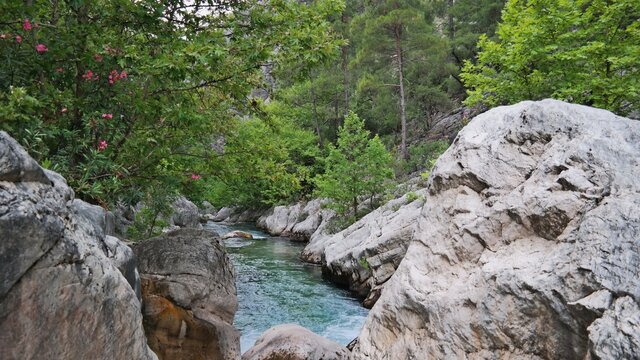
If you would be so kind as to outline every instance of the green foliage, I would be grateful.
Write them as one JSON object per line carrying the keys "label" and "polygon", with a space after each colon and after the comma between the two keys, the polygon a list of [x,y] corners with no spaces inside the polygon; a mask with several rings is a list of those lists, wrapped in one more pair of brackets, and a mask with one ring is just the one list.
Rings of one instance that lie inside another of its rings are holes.
{"label": "green foliage", "polygon": [[153,187],[146,192],[144,197],[141,201],[142,208],[136,214],[135,222],[127,229],[127,235],[130,240],[137,241],[159,235],[163,229],[169,225],[167,220],[172,213],[172,209],[170,203],[176,198],[168,189],[160,187]]}
{"label": "green foliage", "polygon": [[387,0],[368,2],[363,11],[354,18],[351,24],[356,56],[351,64],[358,76],[355,92],[355,111],[368,120],[368,128],[379,134],[397,133],[401,126],[400,79],[400,71],[404,79],[406,106],[406,117],[409,121],[429,123],[438,112],[448,110],[453,105],[447,94],[447,81],[454,69],[448,59],[448,49],[446,39],[436,31],[433,19],[429,17],[430,7],[426,2],[413,0]]}
{"label": "green foliage", "polygon": [[450,145],[445,141],[437,140],[439,141],[434,141],[415,144],[409,147],[410,157],[409,161],[406,164],[406,172],[413,172],[425,169],[429,170],[432,168],[433,164],[441,154],[445,152]]}
{"label": "green foliage", "polygon": [[[331,30],[327,17],[343,8],[341,0],[318,0],[306,4],[291,0],[213,2],[206,0],[123,0],[45,1],[38,0],[30,2],[3,2],[0,6],[0,117],[0,127],[16,137],[36,158],[62,173],[81,198],[102,204],[123,199],[134,202],[142,198],[152,185],[201,197],[214,183],[211,178],[216,175],[218,155],[211,144],[230,133],[265,131],[256,127],[235,129],[238,118],[254,111],[255,104],[249,97],[251,90],[262,85],[262,65],[270,61],[276,68],[295,63],[295,70],[303,73],[335,56],[341,45]],[[271,158],[258,167],[263,173],[282,174],[281,165]],[[270,201],[282,195],[283,185],[263,197]],[[277,184],[290,180],[278,178]]]}
{"label": "green foliage", "polygon": [[364,129],[364,122],[355,113],[351,113],[344,119],[344,124],[339,130],[338,135],[337,146],[330,146],[328,155],[325,160],[325,173],[318,175],[315,179],[318,196],[332,199],[330,206],[340,215],[347,216],[352,220],[356,220],[359,216],[358,209],[362,199],[370,200],[370,206],[373,208],[376,197],[384,192],[393,176],[391,165],[392,160],[391,156],[377,136],[370,138],[370,132]]}
{"label": "green foliage", "polygon": [[411,191],[406,194],[406,198],[407,202],[411,203],[412,202],[419,199],[420,197],[415,192]]}
{"label": "green foliage", "polygon": [[433,13],[444,20],[442,27],[449,40],[450,62],[456,68],[452,73],[452,80],[447,83],[448,91],[451,96],[462,98],[464,94],[464,87],[458,75],[466,60],[474,59],[478,50],[476,45],[481,35],[493,38],[495,34],[495,29],[499,19],[506,0],[430,0],[433,6]]}
{"label": "green foliage", "polygon": [[359,265],[365,269],[370,269],[370,266],[365,256],[363,256],[358,259],[358,263],[361,264]]}
{"label": "green foliage", "polygon": [[485,36],[480,39],[478,46],[481,50],[476,64],[466,63],[462,76],[468,89],[468,104],[484,103],[489,106],[514,103],[526,99],[534,100],[549,97],[603,108],[624,114],[640,107],[640,68],[637,63],[640,56],[640,2],[633,0],[604,1],[578,0],[540,1],[526,0],[512,0],[507,3],[502,15],[502,21],[497,30],[498,39],[494,41]]}
{"label": "green foliage", "polygon": [[321,169],[318,160],[321,155],[313,133],[299,128],[280,103],[274,102],[265,109],[266,119],[253,118],[240,121],[235,131],[227,135],[224,153],[211,160],[215,165],[214,177],[208,190],[207,199],[216,206],[235,205],[246,207],[257,207],[295,201],[305,193],[311,193],[311,178]]}

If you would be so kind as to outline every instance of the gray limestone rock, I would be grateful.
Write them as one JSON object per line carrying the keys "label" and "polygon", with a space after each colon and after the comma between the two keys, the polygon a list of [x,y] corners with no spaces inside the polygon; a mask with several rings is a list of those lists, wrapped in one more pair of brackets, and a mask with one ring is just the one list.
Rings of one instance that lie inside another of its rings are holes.
{"label": "gray limestone rock", "polygon": [[142,283],[142,292],[144,308],[144,324],[151,348],[156,352],[161,359],[235,359],[239,357],[239,333],[232,325],[234,316],[238,306],[236,293],[234,269],[217,234],[212,231],[183,228],[140,243],[133,248],[138,259]]}
{"label": "gray limestone rock", "polygon": [[640,345],[640,308],[637,302],[629,296],[620,298],[613,304],[612,308],[606,311],[602,317],[598,319],[588,328],[592,354],[596,356],[600,359],[637,359],[639,355]]}
{"label": "gray limestone rock", "polygon": [[137,266],[137,261],[133,250],[123,242],[115,237],[108,235],[104,237],[105,253],[112,261],[113,263],[125,278],[134,291],[138,299],[141,300],[141,281]]}
{"label": "gray limestone rock", "polygon": [[213,220],[213,221],[220,222],[225,221],[232,215],[233,211],[233,209],[228,207],[224,207],[218,211]]}
{"label": "gray limestone rock", "polygon": [[101,225],[93,222],[92,218],[79,215],[73,201],[74,194],[60,175],[42,169],[5,133],[0,133],[1,174],[0,179],[0,359],[157,359],[146,343],[142,325],[141,305],[134,290],[118,267],[124,257],[107,255],[107,243],[115,243],[123,253],[126,246],[115,239],[105,239]]}
{"label": "gray limestone rock", "polygon": [[268,330],[259,337],[254,346],[243,354],[242,360],[270,360],[275,359],[298,360],[336,360],[349,359],[350,354],[347,348],[320,336],[303,327],[293,324],[282,324],[274,327]]}
{"label": "gray limestone rock", "polygon": [[345,286],[358,295],[363,297],[367,297],[366,306],[371,307],[380,295],[384,284],[393,274],[404,256],[409,243],[413,239],[414,225],[421,212],[424,197],[427,190],[423,189],[415,193],[417,198],[411,199],[406,196],[391,201],[370,213],[347,228],[336,234],[315,234],[310,243],[303,252],[303,258],[320,258],[324,275],[337,283]]}
{"label": "gray limestone rock", "polygon": [[13,183],[24,182],[37,182],[48,185],[52,182],[46,175],[44,169],[41,168],[34,159],[30,157],[26,151],[18,144],[16,140],[11,137],[4,131],[0,131],[0,181],[15,182]]}
{"label": "gray limestone rock", "polygon": [[429,190],[415,229],[414,237],[398,269],[386,284],[381,297],[370,313],[353,353],[353,359],[462,358],[475,359],[496,358],[531,359],[638,358],[640,354],[638,339],[638,303],[640,299],[640,211],[640,123],[616,116],[606,111],[548,100],[493,109],[475,118],[458,135],[452,145],[438,161],[429,178]]}
{"label": "gray limestone rock", "polygon": [[200,220],[200,216],[198,207],[192,202],[187,199],[183,196],[179,196],[172,204],[173,213],[171,217],[171,223],[176,226],[182,227],[201,228]]}
{"label": "gray limestone rock", "polygon": [[287,206],[278,206],[273,208],[257,219],[257,226],[265,230],[274,236],[289,236],[293,240],[301,241],[305,242],[310,240],[315,234],[319,234],[319,230],[324,229],[330,220],[335,214],[332,210],[326,209],[321,206],[327,201],[323,199],[315,199],[308,202],[302,202]]}
{"label": "gray limestone rock", "polygon": [[90,204],[79,199],[74,199],[71,205],[76,216],[80,217],[87,221],[87,222],[95,225],[93,231],[96,236],[104,237],[106,235],[113,235],[114,232],[113,227],[113,214],[99,206]]}

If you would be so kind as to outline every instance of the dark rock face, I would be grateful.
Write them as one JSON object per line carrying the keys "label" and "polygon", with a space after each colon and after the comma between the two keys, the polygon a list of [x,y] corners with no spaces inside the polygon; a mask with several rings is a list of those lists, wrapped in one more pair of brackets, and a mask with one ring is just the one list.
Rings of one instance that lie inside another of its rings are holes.
{"label": "dark rock face", "polygon": [[461,131],[451,147],[438,161],[429,181],[429,190],[410,245],[398,269],[385,286],[382,296],[370,313],[353,353],[355,359],[457,358],[578,359],[635,359],[640,357],[640,283],[638,279],[640,258],[640,122],[618,117],[606,111],[549,100],[497,108],[480,115]]}
{"label": "dark rock face", "polygon": [[234,269],[217,234],[209,231],[193,229],[180,229],[146,241],[136,246],[134,250],[138,258],[142,282],[144,324],[150,347],[157,353],[160,359],[235,359],[239,357],[239,333],[232,325],[237,306]]}
{"label": "dark rock face", "polygon": [[349,359],[350,353],[347,348],[320,336],[303,327],[293,324],[282,324],[274,327],[268,330],[260,336],[253,347],[243,354],[242,360],[336,360]]}
{"label": "dark rock face", "polygon": [[[1,359],[157,359],[147,346],[142,326],[141,306],[133,287],[118,268],[118,264],[135,263],[130,250],[116,238],[106,240],[101,225],[84,216],[79,216],[73,204],[74,194],[60,175],[41,169],[12,138],[0,131],[0,355]],[[107,243],[120,250],[117,256],[109,252]]]}

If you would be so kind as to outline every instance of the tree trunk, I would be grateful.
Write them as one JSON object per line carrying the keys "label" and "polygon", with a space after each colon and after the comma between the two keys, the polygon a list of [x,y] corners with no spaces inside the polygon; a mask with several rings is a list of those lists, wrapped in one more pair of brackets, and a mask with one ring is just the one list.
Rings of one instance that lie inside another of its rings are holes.
{"label": "tree trunk", "polygon": [[448,17],[449,39],[453,39],[455,34],[455,27],[453,15],[450,12],[451,7],[454,5],[454,0],[448,0],[448,8],[449,12]]}
{"label": "tree trunk", "polygon": [[[343,76],[344,98],[344,115],[346,116],[349,111],[349,70],[348,66],[349,46],[347,45],[343,45],[341,50],[342,52],[342,66]],[[342,24],[346,27],[348,23],[348,18],[343,11],[341,18]]]}
{"label": "tree trunk", "polygon": [[317,111],[317,102],[313,85],[313,82],[311,82],[310,89],[310,93],[312,101],[313,112],[314,116],[316,130],[318,138],[318,143],[320,148],[323,149],[323,141],[320,127],[319,122],[319,117]]}
{"label": "tree trunk", "polygon": [[401,133],[401,152],[403,159],[408,159],[407,140],[406,108],[404,86],[403,61],[402,53],[401,38],[401,32],[402,30],[400,26],[396,26],[395,33],[396,56],[397,60],[397,68],[399,76],[400,107]]}
{"label": "tree trunk", "polygon": [[358,202],[357,198],[355,195],[352,200],[352,204],[354,216],[354,219],[357,220]]}

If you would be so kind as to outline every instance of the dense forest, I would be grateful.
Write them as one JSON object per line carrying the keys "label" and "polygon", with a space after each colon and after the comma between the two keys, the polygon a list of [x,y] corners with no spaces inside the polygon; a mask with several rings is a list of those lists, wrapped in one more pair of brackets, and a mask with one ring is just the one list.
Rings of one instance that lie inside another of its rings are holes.
{"label": "dense forest", "polygon": [[15,0],[0,4],[0,128],[18,140],[44,166],[65,176],[80,198],[106,207],[143,202],[148,210],[139,219],[143,227],[180,194],[219,206],[262,207],[314,197],[333,198],[332,206],[350,220],[358,216],[362,202],[374,208],[398,182],[427,173],[434,159],[448,147],[448,138],[427,142],[415,135],[427,132],[438,118],[463,106],[477,109],[549,97],[607,109],[621,115],[634,115],[640,108],[640,2],[633,0],[353,0],[294,1],[128,0]]}

